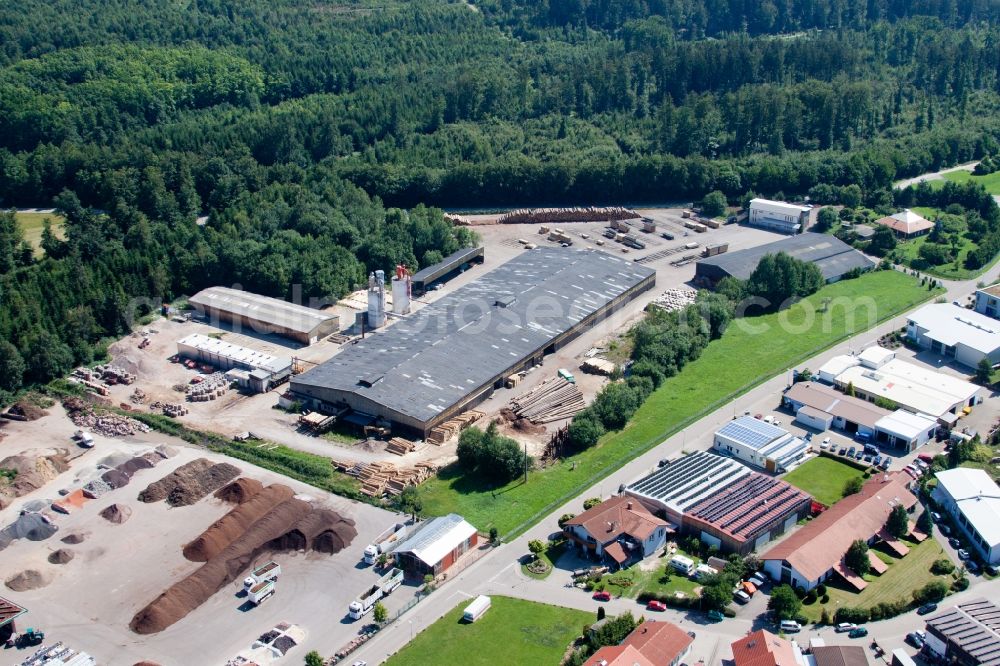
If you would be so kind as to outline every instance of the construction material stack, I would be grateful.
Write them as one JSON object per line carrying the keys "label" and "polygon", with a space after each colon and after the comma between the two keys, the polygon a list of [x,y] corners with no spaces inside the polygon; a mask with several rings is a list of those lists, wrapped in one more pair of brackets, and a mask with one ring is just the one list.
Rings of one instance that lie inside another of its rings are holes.
{"label": "construction material stack", "polygon": [[436,445],[441,445],[484,416],[485,413],[474,410],[470,410],[453,419],[446,421],[432,429],[427,437],[427,441]]}
{"label": "construction material stack", "polygon": [[524,418],[535,424],[542,424],[570,418],[585,407],[585,402],[581,391],[576,385],[567,381],[561,377],[557,377],[547,380],[527,393],[511,401],[510,408],[518,418]]}
{"label": "construction material stack", "polygon": [[387,443],[386,451],[395,455],[403,456],[408,453],[415,451],[417,447],[416,443],[406,439],[398,437],[394,437]]}
{"label": "construction material stack", "polygon": [[397,468],[393,463],[385,462],[357,463],[333,461],[334,467],[339,471],[358,479],[361,483],[361,492],[371,497],[379,498],[386,495],[397,496],[408,486],[421,484],[436,473],[438,466],[430,462],[420,462],[409,468]]}

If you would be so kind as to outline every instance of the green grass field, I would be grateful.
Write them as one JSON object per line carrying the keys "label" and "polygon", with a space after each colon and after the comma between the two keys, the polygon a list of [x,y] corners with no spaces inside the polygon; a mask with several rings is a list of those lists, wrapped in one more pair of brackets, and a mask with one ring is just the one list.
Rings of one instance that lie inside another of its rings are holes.
{"label": "green grass field", "polygon": [[903,599],[912,601],[912,593],[938,577],[948,583],[952,581],[949,576],[937,576],[929,570],[935,560],[945,556],[943,550],[933,537],[920,544],[908,543],[910,551],[903,559],[890,555],[885,559],[883,551],[875,551],[879,558],[891,562],[888,571],[881,576],[870,575],[865,577],[870,583],[860,594],[835,583],[828,585],[829,601],[825,604],[818,602],[808,605],[803,605],[802,612],[811,622],[819,621],[824,605],[832,617],[838,607],[848,607],[869,608],[881,602],[891,602]]}
{"label": "green grass field", "polygon": [[834,459],[821,456],[805,462],[781,478],[792,485],[810,494],[813,498],[822,503],[829,506],[841,499],[844,486],[849,479],[862,476],[862,471]]}
{"label": "green grass field", "polygon": [[491,608],[472,625],[461,622],[462,615],[470,600],[465,600],[420,634],[398,653],[384,662],[388,666],[423,666],[429,664],[454,664],[490,666],[499,662],[513,664],[558,664],[567,648],[580,634],[585,624],[596,621],[596,615],[576,610],[493,595]]}
{"label": "green grass field", "polygon": [[47,218],[51,220],[53,230],[57,237],[64,238],[64,219],[57,214],[53,213],[19,212],[15,212],[15,219],[25,238],[35,249],[36,256],[40,256],[42,252],[40,245],[44,220]]}
{"label": "green grass field", "polygon": [[[784,312],[733,322],[722,338],[712,342],[698,359],[688,364],[681,374],[667,380],[638,411],[624,430],[606,435],[595,447],[531,474],[526,484],[519,480],[500,488],[490,487],[450,467],[420,487],[425,514],[437,516],[456,511],[483,531],[494,525],[506,538],[519,534],[555,508],[674,433],[769,378],[809,358],[842,339],[862,331],[939,293],[923,289],[915,279],[897,271],[882,271],[830,285]],[[828,312],[818,313],[827,298],[831,299]],[[615,490],[608,483],[607,492]]]}
{"label": "green grass field", "polygon": [[943,179],[958,183],[963,183],[971,180],[982,184],[989,194],[1000,195],[1000,172],[996,172],[983,176],[978,176],[974,175],[969,171],[962,170],[943,174]]}

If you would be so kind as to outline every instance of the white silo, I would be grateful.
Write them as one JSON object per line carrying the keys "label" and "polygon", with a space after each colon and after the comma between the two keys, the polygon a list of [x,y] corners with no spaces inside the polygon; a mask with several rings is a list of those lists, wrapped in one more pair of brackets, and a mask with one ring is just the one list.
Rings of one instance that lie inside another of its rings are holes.
{"label": "white silo", "polygon": [[378,270],[369,275],[368,298],[368,326],[373,329],[382,327],[385,323],[386,317],[386,295],[384,275],[384,271]]}
{"label": "white silo", "polygon": [[392,298],[392,313],[399,315],[407,314],[410,312],[411,290],[411,279],[409,271],[404,264],[396,266],[396,273],[393,277],[391,282]]}

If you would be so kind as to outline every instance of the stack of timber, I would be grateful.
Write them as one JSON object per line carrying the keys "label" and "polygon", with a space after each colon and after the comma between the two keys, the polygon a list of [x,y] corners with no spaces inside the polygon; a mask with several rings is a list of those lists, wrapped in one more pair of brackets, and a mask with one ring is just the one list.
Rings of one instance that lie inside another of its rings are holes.
{"label": "stack of timber", "polygon": [[387,443],[386,451],[395,455],[401,456],[414,451],[417,447],[416,443],[406,439],[398,437],[394,437]]}
{"label": "stack of timber", "polygon": [[358,479],[361,483],[361,492],[369,496],[378,498],[387,495],[397,496],[408,486],[421,484],[436,473],[438,467],[432,462],[421,462],[407,468],[399,468],[389,462],[356,463],[337,461],[333,461],[334,468]]}
{"label": "stack of timber", "polygon": [[447,441],[476,421],[485,416],[484,412],[474,410],[470,410],[453,419],[446,421],[432,429],[427,437],[427,441],[436,445],[440,445]]}
{"label": "stack of timber", "polygon": [[524,418],[535,424],[541,424],[570,418],[585,407],[583,395],[577,386],[560,377],[547,380],[527,393],[511,401],[510,408],[518,418]]}

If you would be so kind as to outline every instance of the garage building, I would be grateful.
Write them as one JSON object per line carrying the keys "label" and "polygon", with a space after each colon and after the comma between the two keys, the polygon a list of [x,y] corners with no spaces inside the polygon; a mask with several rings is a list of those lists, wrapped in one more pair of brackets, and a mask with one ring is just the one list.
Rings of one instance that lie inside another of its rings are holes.
{"label": "garage building", "polygon": [[314,343],[323,337],[337,332],[339,325],[339,317],[315,309],[269,297],[224,287],[210,287],[199,292],[188,300],[189,304],[212,322],[227,322],[236,327],[247,327],[257,333],[274,333],[306,345]]}
{"label": "garage building", "polygon": [[819,268],[826,283],[837,281],[851,270],[870,270],[875,264],[872,260],[835,237],[830,235],[807,232],[755,247],[713,256],[698,260],[696,264],[695,283],[712,286],[725,277],[732,277],[744,280],[748,279],[764,256],[783,253],[801,261],[813,263]]}
{"label": "garage building", "polygon": [[334,415],[346,407],[362,415],[390,422],[394,428],[425,438],[431,429],[488,398],[510,375],[541,363],[545,357],[655,285],[655,271],[599,251],[562,248],[542,248],[528,251],[411,315],[351,346],[324,363],[292,379],[290,391],[317,411]]}
{"label": "garage building", "polygon": [[428,520],[415,528],[405,540],[396,543],[389,551],[397,566],[403,570],[407,577],[421,579],[428,574],[436,576],[448,570],[462,555],[476,547],[478,543],[478,534],[476,529],[458,514],[449,514]]}

